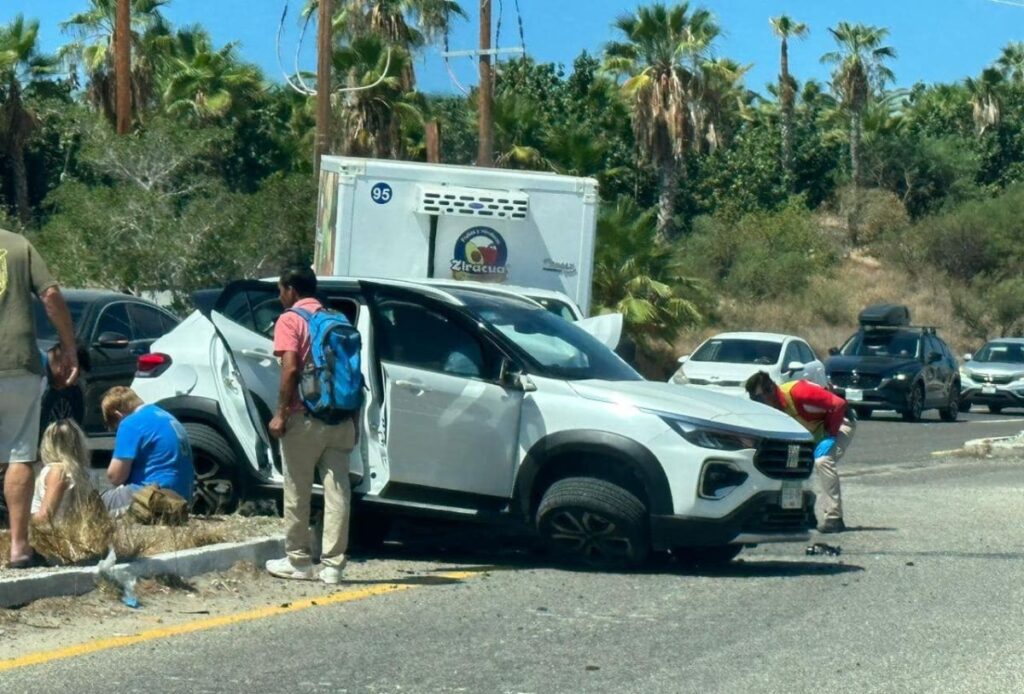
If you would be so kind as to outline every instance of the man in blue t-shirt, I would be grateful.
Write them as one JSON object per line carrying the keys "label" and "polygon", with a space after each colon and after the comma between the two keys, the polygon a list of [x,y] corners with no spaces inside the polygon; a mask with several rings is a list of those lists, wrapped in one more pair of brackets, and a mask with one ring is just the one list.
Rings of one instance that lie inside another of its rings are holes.
{"label": "man in blue t-shirt", "polygon": [[152,484],[174,491],[189,502],[193,497],[194,470],[192,451],[185,429],[173,416],[157,406],[145,404],[137,394],[128,387],[118,386],[106,392],[101,405],[104,420],[108,427],[116,432],[115,446],[107,477],[115,487],[102,494],[104,502],[111,514],[120,515],[129,507],[135,494],[144,487]]}

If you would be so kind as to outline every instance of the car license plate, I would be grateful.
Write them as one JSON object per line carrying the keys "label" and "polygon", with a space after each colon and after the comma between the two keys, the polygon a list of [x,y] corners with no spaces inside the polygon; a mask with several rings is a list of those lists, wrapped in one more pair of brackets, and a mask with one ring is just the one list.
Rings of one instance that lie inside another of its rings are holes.
{"label": "car license plate", "polygon": [[782,509],[801,509],[803,506],[803,492],[802,483],[798,482],[783,482],[781,493],[781,504]]}
{"label": "car license plate", "polygon": [[997,388],[994,386],[982,386],[982,393],[986,395],[993,395],[997,393]]}
{"label": "car license plate", "polygon": [[863,401],[863,390],[857,389],[847,388],[845,392],[845,397],[846,401],[859,402]]}

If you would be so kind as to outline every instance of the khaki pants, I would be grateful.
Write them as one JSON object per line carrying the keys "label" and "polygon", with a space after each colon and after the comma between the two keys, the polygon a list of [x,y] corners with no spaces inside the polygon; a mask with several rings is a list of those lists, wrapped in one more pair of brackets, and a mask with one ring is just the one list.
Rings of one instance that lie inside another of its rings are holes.
{"label": "khaki pants", "polygon": [[349,457],[354,446],[355,434],[354,424],[351,420],[332,426],[300,412],[292,414],[287,421],[285,436],[281,439],[284,479],[284,517],[287,528],[285,545],[286,553],[296,567],[311,565],[310,504],[315,471],[319,470],[324,492],[324,516],[322,542],[322,565],[327,566],[339,566],[344,563],[348,541],[350,500]]}
{"label": "khaki pants", "polygon": [[841,496],[840,482],[836,464],[845,454],[854,436],[856,429],[856,422],[845,418],[836,439],[836,444],[828,455],[818,458],[814,462],[820,492],[817,496],[815,513],[819,522],[824,522],[830,520],[841,520],[843,516]]}

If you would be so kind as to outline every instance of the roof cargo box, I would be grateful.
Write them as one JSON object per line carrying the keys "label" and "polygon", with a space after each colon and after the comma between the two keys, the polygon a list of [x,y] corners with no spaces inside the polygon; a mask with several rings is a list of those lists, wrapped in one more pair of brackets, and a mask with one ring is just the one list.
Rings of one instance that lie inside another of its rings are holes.
{"label": "roof cargo box", "polygon": [[879,304],[865,308],[859,315],[859,323],[863,326],[905,326],[910,324],[910,313],[907,306],[894,304]]}

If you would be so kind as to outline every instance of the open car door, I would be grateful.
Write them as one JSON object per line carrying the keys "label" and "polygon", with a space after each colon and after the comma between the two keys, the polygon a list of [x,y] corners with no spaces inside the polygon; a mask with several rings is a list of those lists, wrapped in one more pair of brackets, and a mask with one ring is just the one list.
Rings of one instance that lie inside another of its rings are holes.
{"label": "open car door", "polygon": [[610,349],[615,350],[619,345],[623,328],[623,316],[620,312],[595,316],[577,321],[576,325],[593,336]]}

